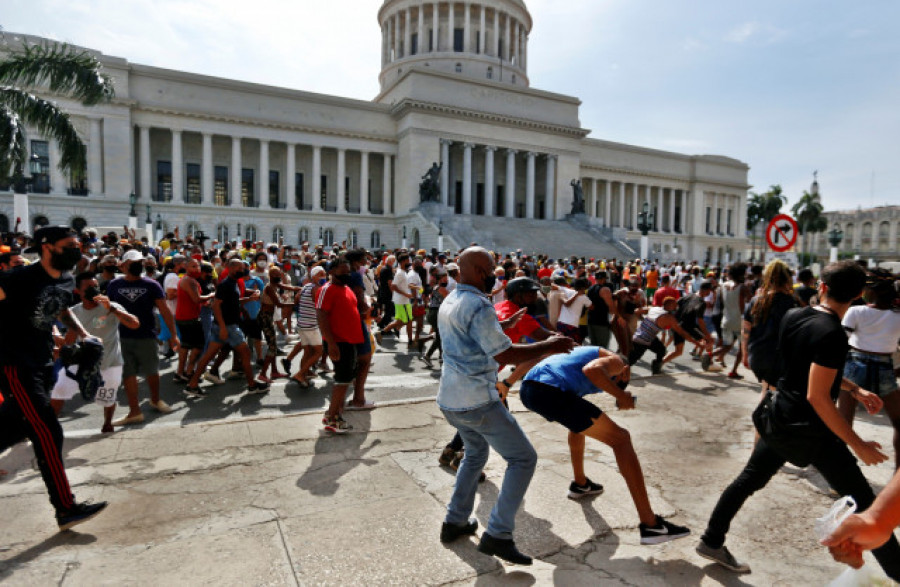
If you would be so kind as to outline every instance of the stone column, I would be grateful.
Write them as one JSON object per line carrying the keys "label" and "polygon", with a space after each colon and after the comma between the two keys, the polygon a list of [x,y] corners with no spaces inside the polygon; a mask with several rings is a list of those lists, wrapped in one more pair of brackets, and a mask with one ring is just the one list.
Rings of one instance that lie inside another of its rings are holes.
{"label": "stone column", "polygon": [[681,233],[686,235],[688,232],[688,190],[682,190],[681,195],[680,225]]}
{"label": "stone column", "polygon": [[151,158],[150,126],[139,126],[139,158],[140,190],[138,195],[148,203],[152,200]]}
{"label": "stone column", "polygon": [[202,133],[202,140],[201,183],[202,204],[205,206],[213,206],[213,180],[214,182],[213,164],[212,133]]}
{"label": "stone column", "polygon": [[497,148],[492,146],[486,146],[485,150],[485,199],[484,214],[488,217],[494,216],[495,212],[494,208],[496,195],[494,163],[494,154]]}
{"label": "stone column", "polygon": [[382,24],[381,28],[382,36],[382,69],[388,62],[388,53],[389,49],[388,36],[388,25],[386,19]]}
{"label": "stone column", "polygon": [[633,184],[632,201],[633,206],[632,215],[632,224],[631,226],[632,230],[637,230],[638,219],[638,215],[640,211],[639,191],[639,187],[637,183]]}
{"label": "stone column", "polygon": [[556,219],[557,215],[556,204],[557,200],[555,191],[556,183],[556,165],[557,155],[547,154],[546,182],[545,193],[545,217],[548,219]]}
{"label": "stone column", "polygon": [[675,232],[675,210],[676,196],[677,190],[673,188],[670,191],[669,205],[668,212],[668,225],[667,230],[670,234]]}
{"label": "stone column", "polygon": [[365,214],[369,213],[369,153],[366,151],[361,151],[360,154],[361,160],[360,183],[359,193],[360,195],[360,213]]}
{"label": "stone column", "polygon": [[258,203],[258,207],[263,210],[271,209],[269,201],[269,140],[260,139],[259,151],[259,184],[260,188],[258,192],[259,196]]}
{"label": "stone column", "polygon": [[656,232],[662,232],[664,222],[663,211],[663,204],[664,188],[660,186],[657,189],[657,205],[656,209],[655,218]]}
{"label": "stone column", "polygon": [[[90,118],[90,135],[88,149],[88,187],[92,195],[100,195],[104,193],[103,176],[102,132],[101,123],[101,119],[97,118]],[[26,174],[30,173],[26,164],[23,172]]]}
{"label": "stone column", "polygon": [[424,3],[418,7],[418,30],[417,55],[427,51],[427,42],[425,34],[424,17]]}
{"label": "stone column", "polygon": [[470,33],[471,13],[471,4],[466,1],[464,12],[464,25],[463,48],[463,52],[467,53],[471,53]]}
{"label": "stone column", "polygon": [[408,6],[404,12],[404,32],[403,57],[408,57],[411,53],[411,8]]}
{"label": "stone column", "polygon": [[479,44],[480,54],[487,54],[486,49],[486,6],[482,4],[480,7],[480,19],[479,40]]}
{"label": "stone column", "polygon": [[385,214],[392,213],[391,198],[392,176],[391,167],[392,155],[386,153],[384,154],[383,175],[383,186],[382,190],[383,194],[383,213]]}
{"label": "stone column", "polygon": [[440,179],[441,195],[441,203],[446,206],[449,204],[449,183],[450,163],[449,148],[452,143],[452,141],[444,139],[440,139],[441,151],[441,158],[442,166]]}
{"label": "stone column", "polygon": [[296,170],[296,145],[290,141],[286,146],[285,185],[286,195],[284,204],[286,208],[297,209]]}
{"label": "stone column", "polygon": [[619,182],[619,221],[618,226],[622,228],[626,228],[625,221],[625,182]]}
{"label": "stone column", "polygon": [[529,219],[534,218],[535,198],[535,160],[537,153],[529,151],[526,156],[526,192],[525,217]]}
{"label": "stone column", "polygon": [[605,208],[604,227],[612,227],[612,220],[611,216],[612,212],[611,202],[612,198],[612,186],[610,181],[606,180],[605,183]]}
{"label": "stone column", "polygon": [[599,199],[599,180],[593,177],[592,182],[592,186],[590,204],[590,209],[586,211],[589,217],[595,217],[598,215],[596,211],[597,211]]}
{"label": "stone column", "polygon": [[516,171],[515,158],[517,151],[508,148],[507,153],[506,180],[505,192],[505,216],[509,218],[515,217],[515,175]]}
{"label": "stone column", "polygon": [[490,37],[491,49],[487,54],[496,57],[500,57],[498,43],[500,27],[499,22],[499,12],[495,7],[494,11],[493,26],[492,36]]}
{"label": "stone column", "polygon": [[312,211],[322,211],[321,198],[321,151],[322,147],[317,145],[312,145],[312,161],[311,165],[312,169],[311,185]]}
{"label": "stone column", "polygon": [[527,41],[528,41],[527,31],[523,25],[522,34],[522,45],[521,62],[521,66],[523,70],[527,69],[528,49]]}
{"label": "stone column", "polygon": [[440,51],[441,29],[441,6],[440,2],[436,2],[431,5],[431,31],[432,53],[436,53]]}
{"label": "stone column", "polygon": [[390,19],[391,39],[391,62],[399,58],[398,49],[399,20],[398,15],[394,14]]}
{"label": "stone column", "polygon": [[346,213],[347,211],[345,204],[346,190],[345,191],[346,161],[346,149],[338,148],[337,153],[337,213]]}
{"label": "stone column", "polygon": [[232,136],[231,174],[230,181],[230,206],[240,206],[242,191],[241,185],[242,179],[242,164],[241,137],[236,136]]}
{"label": "stone column", "polygon": [[472,214],[472,150],[474,146],[472,143],[464,143],[463,170],[462,201],[462,214],[467,215]]}
{"label": "stone column", "polygon": [[502,57],[507,61],[509,61],[511,57],[511,32],[510,27],[512,22],[509,14],[504,14],[505,19],[505,23],[504,27],[505,31],[504,54]]}
{"label": "stone column", "polygon": [[182,131],[177,129],[172,129],[172,185],[173,201],[178,202],[184,202],[185,196],[184,184],[183,180],[184,176],[184,168],[182,148]]}
{"label": "stone column", "polygon": [[455,17],[455,13],[454,2],[448,2],[448,8],[449,12],[448,19],[447,42],[447,52],[454,52],[454,39]]}

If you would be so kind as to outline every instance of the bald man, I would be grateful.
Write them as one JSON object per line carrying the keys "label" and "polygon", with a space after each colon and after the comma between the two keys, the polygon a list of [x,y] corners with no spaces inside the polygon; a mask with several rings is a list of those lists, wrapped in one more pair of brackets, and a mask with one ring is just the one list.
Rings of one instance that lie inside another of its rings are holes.
{"label": "bald man", "polygon": [[478,547],[479,551],[516,564],[531,564],[532,558],[518,551],[512,538],[515,517],[534,472],[537,460],[534,449],[515,419],[502,403],[496,387],[498,364],[521,364],[552,354],[570,352],[575,343],[567,337],[555,335],[535,344],[515,344],[506,336],[487,295],[492,291],[495,279],[493,257],[482,247],[469,247],[459,258],[459,285],[444,301],[439,311],[438,322],[442,337],[444,362],[437,402],[447,421],[457,429],[466,447],[440,536],[443,544],[476,532],[477,520],[470,518],[480,475],[492,448],[506,460],[507,466],[498,498]]}

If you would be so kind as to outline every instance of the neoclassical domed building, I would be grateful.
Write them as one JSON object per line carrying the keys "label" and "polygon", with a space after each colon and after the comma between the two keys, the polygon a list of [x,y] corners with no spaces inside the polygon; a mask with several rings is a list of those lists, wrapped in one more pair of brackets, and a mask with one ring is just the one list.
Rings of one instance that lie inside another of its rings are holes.
{"label": "neoclassical domed building", "polygon": [[[30,221],[116,227],[128,222],[130,193],[137,195],[138,225],[143,228],[148,204],[153,223],[190,232],[200,230],[220,240],[245,239],[274,241],[283,236],[287,243],[347,240],[368,247],[408,245],[457,247],[473,241],[504,250],[509,248],[597,256],[634,256],[639,212],[646,206],[656,216],[650,234],[652,256],[723,260],[744,250],[748,165],[729,157],[673,153],[592,138],[579,121],[580,99],[531,87],[528,68],[532,16],[522,0],[443,1],[385,0],[376,14],[382,34],[380,93],[370,102],[133,64],[124,58],[97,54],[117,86],[114,102],[90,109],[65,101],[89,148],[87,184],[73,185],[56,170],[56,146],[31,134],[31,157],[40,163],[27,204]],[[16,214],[11,192],[0,192],[0,230],[11,225]],[[438,188],[433,201],[422,203],[420,184],[431,170]],[[16,42],[44,42],[39,38],[7,33]],[[572,208],[576,181],[584,212]]]}

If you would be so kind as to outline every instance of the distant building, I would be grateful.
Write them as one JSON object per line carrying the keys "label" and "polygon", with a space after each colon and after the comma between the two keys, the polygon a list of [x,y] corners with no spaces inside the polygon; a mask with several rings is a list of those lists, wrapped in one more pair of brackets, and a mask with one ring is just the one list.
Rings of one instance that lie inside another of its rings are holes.
{"label": "distant building", "polygon": [[[738,258],[745,247],[747,164],[729,157],[675,153],[595,139],[579,122],[580,99],[530,88],[528,42],[533,20],[522,0],[441,1],[385,0],[377,13],[382,34],[380,94],[369,102],[138,65],[123,58],[97,54],[115,83],[116,100],[90,109],[63,99],[88,146],[87,183],[75,186],[57,170],[57,147],[32,133],[29,152],[40,160],[42,171],[33,180],[28,213],[32,224],[45,223],[119,227],[127,222],[129,193],[137,194],[139,226],[144,227],[147,203],[165,232],[179,225],[183,234],[201,230],[220,241],[232,239],[341,242],[369,247],[398,246],[407,235],[410,247],[435,247],[441,230],[448,248],[475,241],[500,249],[554,250],[593,255],[635,256],[638,216],[645,204],[656,216],[650,234],[651,256],[717,261]],[[419,184],[434,162],[441,166],[439,205],[420,206]],[[0,191],[0,230],[9,229],[14,219],[12,194]],[[565,220],[572,208],[574,179],[581,182],[585,215],[577,222]],[[560,231],[535,241],[536,231],[559,225]],[[42,38],[19,36],[20,41],[45,42]],[[5,33],[14,46],[17,34]]]}
{"label": "distant building", "polygon": [[839,247],[839,252],[858,255],[863,259],[873,259],[877,261],[900,261],[900,205],[887,205],[872,208],[825,212],[824,216],[828,219],[828,227],[826,231],[815,235],[815,244],[813,251],[818,255],[827,259],[830,249],[828,238],[828,232],[835,228],[843,231],[843,239]]}

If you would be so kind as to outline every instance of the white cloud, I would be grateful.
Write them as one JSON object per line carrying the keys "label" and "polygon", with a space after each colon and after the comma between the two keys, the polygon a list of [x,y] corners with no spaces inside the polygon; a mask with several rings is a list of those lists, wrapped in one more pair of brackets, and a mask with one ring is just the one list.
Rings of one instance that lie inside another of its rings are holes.
{"label": "white cloud", "polygon": [[750,21],[739,25],[728,31],[724,37],[726,41],[738,44],[742,44],[752,41],[755,43],[770,44],[778,41],[785,37],[787,33],[785,30],[769,24],[760,23],[755,21]]}

